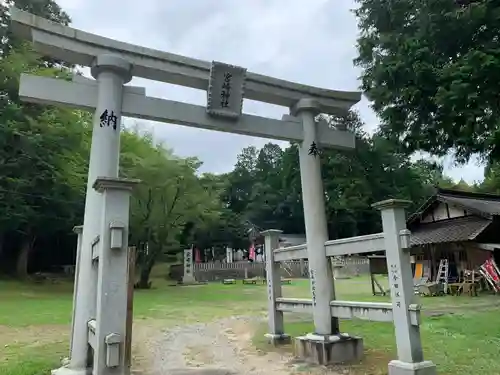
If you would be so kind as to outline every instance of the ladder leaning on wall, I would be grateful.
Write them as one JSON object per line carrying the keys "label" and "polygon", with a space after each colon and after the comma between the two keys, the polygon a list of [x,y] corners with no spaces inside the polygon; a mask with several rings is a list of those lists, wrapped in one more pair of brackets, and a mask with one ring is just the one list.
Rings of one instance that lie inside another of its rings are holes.
{"label": "ladder leaning on wall", "polygon": [[444,293],[446,294],[448,290],[449,265],[449,263],[448,259],[441,259],[439,265],[436,280],[437,283],[442,283],[444,286]]}
{"label": "ladder leaning on wall", "polygon": [[281,263],[282,267],[288,275],[290,277],[292,276],[292,272],[293,272],[289,263],[287,262],[283,262]]}

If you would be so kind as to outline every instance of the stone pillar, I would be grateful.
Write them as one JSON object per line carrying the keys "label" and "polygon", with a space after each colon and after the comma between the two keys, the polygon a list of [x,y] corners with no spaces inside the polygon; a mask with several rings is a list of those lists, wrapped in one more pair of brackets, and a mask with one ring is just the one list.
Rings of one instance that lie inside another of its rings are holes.
{"label": "stone pillar", "polygon": [[320,152],[318,146],[316,117],[319,107],[314,99],[301,99],[292,110],[292,114],[302,119],[304,139],[299,148],[300,169],[306,238],[313,312],[314,332],[306,335],[297,337],[295,341],[295,354],[306,361],[322,365],[359,360],[363,354],[363,342],[361,338],[340,333],[337,318],[331,315],[330,301],[335,300],[335,290],[331,264],[326,255],[325,243],[328,239],[328,234],[325,207],[323,185],[320,164]]}
{"label": "stone pillar", "polygon": [[283,312],[276,310],[276,298],[282,297],[282,290],[280,268],[279,262],[274,262],[274,255],[273,251],[279,247],[279,237],[282,232],[281,230],[274,230],[272,229],[261,232],[261,233],[265,238],[264,248],[266,261],[266,273],[268,304],[268,323],[269,325],[268,332],[265,336],[269,339],[269,342],[275,345],[280,344],[287,343],[290,341],[290,337],[284,333],[284,323]]}
{"label": "stone pillar", "polygon": [[184,252],[184,272],[182,280],[183,285],[184,284],[191,284],[196,282],[194,275],[193,251],[193,249],[192,248],[190,249],[185,249]]}
{"label": "stone pillar", "polygon": [[233,249],[229,247],[227,247],[226,250],[226,255],[227,263],[233,263]]}
{"label": "stone pillar", "polygon": [[313,315],[315,334],[322,336],[326,336],[338,333],[338,320],[331,317],[330,301],[335,300],[333,278],[331,265],[326,256],[325,242],[328,240],[328,236],[323,186],[320,163],[320,155],[315,152],[318,146],[315,117],[318,113],[318,107],[313,99],[301,99],[293,109],[293,114],[301,119],[303,124],[304,139],[299,149],[300,169],[307,249],[313,308]]}
{"label": "stone pillar", "polygon": [[[82,237],[83,225],[73,227],[73,232],[77,234],[76,262],[75,263],[74,283],[73,304],[71,330],[72,333],[74,330],[75,317],[76,307],[76,297],[78,293],[78,283],[80,264],[81,251]],[[70,335],[70,353],[69,358],[71,358],[72,338]]]}
{"label": "stone pillar", "polygon": [[128,289],[128,264],[129,204],[131,191],[139,181],[116,178],[100,178],[95,181],[94,187],[102,196],[101,218],[100,222],[101,228],[99,235],[98,274],[96,313],[94,332],[95,337],[93,341],[89,332],[89,341],[93,342],[93,374],[102,375],[122,374],[126,373],[125,348]]}
{"label": "stone pillar", "polygon": [[409,305],[416,302],[415,298],[409,247],[409,243],[402,243],[401,236],[406,229],[405,208],[412,202],[401,200],[392,199],[376,203],[372,206],[381,211],[383,229],[385,240],[386,252],[394,320],[398,359],[389,362],[389,375],[436,375],[436,366],[430,361],[424,361],[419,326],[411,325],[409,310]]}
{"label": "stone pillar", "polygon": [[67,370],[82,374],[86,373],[88,349],[87,338],[87,322],[96,317],[97,277],[95,269],[92,265],[92,243],[99,232],[101,224],[102,196],[92,188],[96,179],[101,176],[118,177],[122,101],[124,84],[131,80],[131,65],[120,57],[112,55],[100,55],[96,59],[91,70],[93,77],[97,79],[98,89],[97,107],[94,115],[92,139],[87,185],[82,243],[78,280],[74,281],[78,284],[78,290],[75,300],[75,307],[74,322],[71,343],[71,359]]}

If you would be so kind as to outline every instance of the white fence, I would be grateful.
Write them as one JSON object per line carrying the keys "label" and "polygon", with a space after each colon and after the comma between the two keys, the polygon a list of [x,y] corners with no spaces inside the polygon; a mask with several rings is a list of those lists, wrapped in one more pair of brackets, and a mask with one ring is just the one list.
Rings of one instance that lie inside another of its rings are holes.
{"label": "white fence", "polygon": [[[264,278],[265,274],[265,263],[241,261],[232,263],[217,262],[203,263],[194,263],[194,269],[196,278],[202,280],[214,280],[228,276],[238,278],[259,276]],[[369,273],[369,260],[365,257],[344,257],[342,261],[343,269],[343,274],[354,276]],[[308,260],[290,260],[282,262],[282,276],[295,278],[308,277]]]}

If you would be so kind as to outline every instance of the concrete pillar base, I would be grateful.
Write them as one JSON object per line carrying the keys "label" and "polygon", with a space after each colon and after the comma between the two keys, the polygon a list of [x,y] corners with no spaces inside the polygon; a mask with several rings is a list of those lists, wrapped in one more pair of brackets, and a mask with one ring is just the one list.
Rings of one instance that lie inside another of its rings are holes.
{"label": "concrete pillar base", "polygon": [[295,355],[306,362],[321,365],[327,365],[358,361],[362,359],[364,350],[362,337],[352,336],[341,333],[337,335],[326,336],[313,334],[308,334],[305,336],[296,337],[294,347]]}
{"label": "concrete pillar base", "polygon": [[337,267],[333,268],[333,275],[336,280],[346,279],[350,279],[351,277],[343,267]]}
{"label": "concrete pillar base", "polygon": [[410,363],[404,362],[397,360],[392,360],[388,366],[388,374],[391,375],[437,375],[436,365],[431,361],[426,361],[415,363]]}
{"label": "concrete pillar base", "polygon": [[185,285],[195,284],[199,284],[198,283],[194,277],[190,276],[184,276],[182,279],[181,283]]}
{"label": "concrete pillar base", "polygon": [[284,345],[291,343],[291,338],[289,335],[283,334],[274,334],[269,333],[265,334],[265,336],[268,340],[269,343],[275,346]]}
{"label": "concrete pillar base", "polygon": [[57,369],[51,370],[51,375],[89,375],[93,372],[91,368],[85,369],[72,369],[64,366]]}

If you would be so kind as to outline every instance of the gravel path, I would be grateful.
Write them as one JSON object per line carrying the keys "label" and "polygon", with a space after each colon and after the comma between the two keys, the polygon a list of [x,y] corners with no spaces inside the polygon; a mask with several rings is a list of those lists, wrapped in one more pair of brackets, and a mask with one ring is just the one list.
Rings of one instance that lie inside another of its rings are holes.
{"label": "gravel path", "polygon": [[290,356],[273,352],[261,353],[255,350],[251,342],[256,325],[261,321],[245,317],[233,317],[206,324],[201,323],[169,329],[148,342],[147,347],[142,347],[149,353],[145,357],[149,363],[151,370],[146,373],[166,375],[262,375],[266,374],[281,375],[289,375],[294,369]]}

